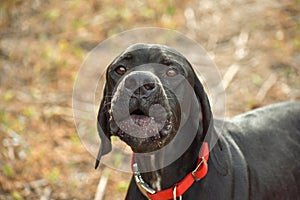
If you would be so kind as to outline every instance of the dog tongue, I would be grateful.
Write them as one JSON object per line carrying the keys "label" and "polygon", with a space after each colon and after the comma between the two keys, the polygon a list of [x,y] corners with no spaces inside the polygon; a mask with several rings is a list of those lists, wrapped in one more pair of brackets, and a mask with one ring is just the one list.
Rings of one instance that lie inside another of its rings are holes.
{"label": "dog tongue", "polygon": [[141,138],[145,138],[152,137],[152,136],[159,137],[159,131],[162,127],[163,125],[159,123],[156,122],[153,117],[151,117],[143,115],[139,115],[132,114],[130,117],[126,119],[119,122],[117,123],[119,124],[122,131],[126,133],[135,137]]}
{"label": "dog tongue", "polygon": [[152,120],[154,123],[154,119],[150,117],[143,115],[131,115],[131,118],[136,125],[143,127],[148,126],[151,122]]}

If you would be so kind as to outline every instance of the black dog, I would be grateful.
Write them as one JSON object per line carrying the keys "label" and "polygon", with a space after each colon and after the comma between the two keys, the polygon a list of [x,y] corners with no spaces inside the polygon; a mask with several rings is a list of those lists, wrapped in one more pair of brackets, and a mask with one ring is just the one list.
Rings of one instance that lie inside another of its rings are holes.
{"label": "black dog", "polygon": [[[107,70],[104,92],[98,115],[98,129],[101,140],[101,145],[96,164],[97,168],[101,156],[107,154],[111,149],[110,136],[116,135],[130,146],[135,154],[133,164],[134,175],[129,188],[126,199],[171,199],[175,198],[192,199],[300,199],[300,125],[300,102],[281,103],[258,109],[230,119],[222,121],[213,118],[207,96],[191,65],[180,53],[166,46],[145,44],[137,44],[128,48],[110,64]],[[211,149],[208,157],[207,143]],[[213,144],[214,138],[218,138],[217,143]]]}

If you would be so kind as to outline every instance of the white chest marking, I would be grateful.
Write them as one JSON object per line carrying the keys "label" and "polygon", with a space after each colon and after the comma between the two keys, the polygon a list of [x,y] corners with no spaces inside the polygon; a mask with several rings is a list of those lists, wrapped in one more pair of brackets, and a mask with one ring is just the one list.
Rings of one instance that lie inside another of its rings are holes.
{"label": "white chest marking", "polygon": [[[153,176],[153,182],[151,184],[152,188],[156,189],[158,191],[162,190],[161,189],[161,176],[157,173],[159,172],[154,172],[153,174],[154,178]],[[151,155],[150,158],[150,162],[152,166],[153,169],[155,169],[155,155]]]}

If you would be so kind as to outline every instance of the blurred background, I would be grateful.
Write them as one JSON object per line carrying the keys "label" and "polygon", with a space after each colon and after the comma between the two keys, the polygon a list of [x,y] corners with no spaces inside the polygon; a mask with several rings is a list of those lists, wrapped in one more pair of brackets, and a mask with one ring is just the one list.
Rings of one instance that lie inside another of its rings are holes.
{"label": "blurred background", "polygon": [[120,32],[139,27],[161,27],[179,31],[203,46],[217,65],[222,77],[226,93],[226,118],[267,104],[289,100],[300,100],[300,0],[220,0],[216,1],[194,0],[150,0],[146,1],[98,0],[69,0],[65,1],[53,0],[0,0],[0,199],[7,200],[38,199],[44,200],[53,199],[124,199],[130,178],[130,174],[110,169],[102,165],[99,170],[94,170],[94,159],[82,145],[74,125],[72,110],[72,92],[77,73],[89,51],[102,41]]}

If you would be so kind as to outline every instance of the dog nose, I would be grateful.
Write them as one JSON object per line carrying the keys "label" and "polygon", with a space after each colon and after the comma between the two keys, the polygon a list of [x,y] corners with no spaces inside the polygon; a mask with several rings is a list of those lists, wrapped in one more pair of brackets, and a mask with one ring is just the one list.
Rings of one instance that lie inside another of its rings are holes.
{"label": "dog nose", "polygon": [[133,94],[137,97],[142,98],[146,98],[148,97],[157,90],[156,78],[152,73],[148,72],[133,72],[127,76],[125,80],[125,87],[133,92]]}

